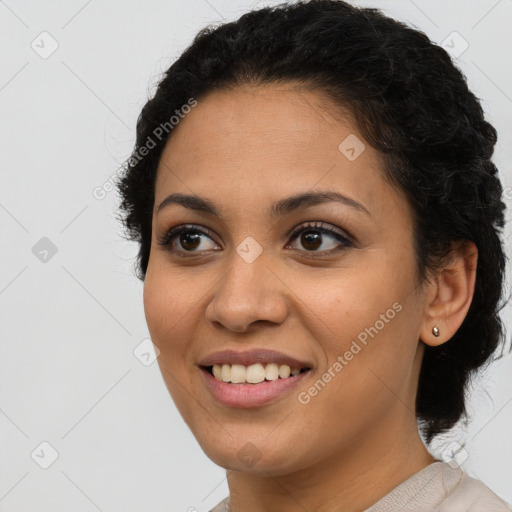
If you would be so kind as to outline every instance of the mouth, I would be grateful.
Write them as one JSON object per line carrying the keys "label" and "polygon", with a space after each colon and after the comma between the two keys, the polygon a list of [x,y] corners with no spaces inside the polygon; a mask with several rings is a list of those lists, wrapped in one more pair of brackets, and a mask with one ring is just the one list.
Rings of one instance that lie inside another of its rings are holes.
{"label": "mouth", "polygon": [[301,360],[291,355],[268,348],[262,347],[243,351],[235,350],[223,350],[209,355],[197,362],[205,386],[217,403],[229,407],[244,408],[259,407],[289,397],[292,389],[314,372],[313,361]]}
{"label": "mouth", "polygon": [[289,398],[294,395],[290,392],[312,373],[311,367],[292,368],[286,365],[277,365],[273,363],[264,364],[258,363],[247,366],[226,364],[218,365],[200,366],[205,386],[217,403],[228,408],[245,409],[262,407]]}
{"label": "mouth", "polygon": [[288,364],[266,363],[257,363],[249,365],[223,363],[205,366],[199,366],[202,370],[207,372],[219,382],[234,384],[247,384],[256,385],[265,382],[270,382],[278,380],[289,379],[311,370],[308,366],[291,368]]}

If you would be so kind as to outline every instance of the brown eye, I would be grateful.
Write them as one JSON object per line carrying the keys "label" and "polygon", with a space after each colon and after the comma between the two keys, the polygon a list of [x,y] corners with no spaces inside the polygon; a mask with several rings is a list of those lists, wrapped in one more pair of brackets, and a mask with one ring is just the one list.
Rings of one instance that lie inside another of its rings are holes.
{"label": "brown eye", "polygon": [[[348,247],[352,247],[355,245],[350,238],[341,232],[322,223],[311,223],[302,226],[292,234],[292,240],[296,239],[306,252],[319,253],[319,255],[324,255],[344,249]],[[325,244],[329,245],[322,250],[317,250]],[[336,241],[329,244],[327,240]]]}
{"label": "brown eye", "polygon": [[[307,253],[309,257],[321,257],[350,247],[354,247],[354,243],[349,236],[338,230],[322,223],[310,223],[301,227],[292,234],[291,240],[297,240],[302,247],[301,252]],[[158,244],[167,248],[169,252],[184,256],[195,256],[212,249],[219,250],[213,239],[213,233],[206,228],[193,225],[182,225],[171,229],[158,240]],[[208,239],[213,243],[213,247],[208,247],[207,242],[203,243],[203,239]],[[286,247],[290,247],[290,242]]]}
{"label": "brown eye", "polygon": [[[193,255],[209,249],[208,246],[204,247],[203,238],[205,237],[213,242],[210,232],[206,228],[198,227],[191,225],[182,225],[168,231],[158,240],[158,244],[167,248],[170,252],[183,254],[190,253]],[[217,247],[215,243],[213,247]]]}
{"label": "brown eye", "polygon": [[197,233],[193,232],[184,232],[179,235],[178,240],[180,245],[187,250],[192,250],[197,249],[200,244],[201,240],[200,239],[201,235]]}
{"label": "brown eye", "polygon": [[322,238],[322,234],[318,232],[308,231],[304,231],[301,236],[301,242],[307,250],[316,250],[323,242]]}

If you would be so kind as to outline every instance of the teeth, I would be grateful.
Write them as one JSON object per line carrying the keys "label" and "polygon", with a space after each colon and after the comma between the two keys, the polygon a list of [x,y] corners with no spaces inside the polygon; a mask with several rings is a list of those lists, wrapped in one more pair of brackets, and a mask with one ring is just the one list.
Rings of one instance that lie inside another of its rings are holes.
{"label": "teeth", "polygon": [[231,372],[231,365],[227,364],[223,364],[221,370],[221,380],[225,382],[230,382]]}
{"label": "teeth", "polygon": [[242,365],[237,364],[233,364],[232,366],[231,364],[231,379],[230,379],[232,383],[238,383],[245,382],[246,378],[246,370],[244,366]]}
{"label": "teeth", "polygon": [[257,363],[246,367],[240,364],[224,364],[220,365],[216,364],[213,365],[213,374],[216,379],[224,382],[239,383],[250,383],[257,384],[265,380],[269,381],[286,378],[297,375],[301,372],[300,368],[291,369],[289,365],[279,365],[275,363],[269,363],[265,365]]}
{"label": "teeth", "polygon": [[265,369],[265,378],[268,380],[274,380],[278,379],[279,375],[279,367],[277,364],[273,363],[268,363]]}
{"label": "teeth", "polygon": [[258,363],[248,366],[246,372],[245,380],[250,383],[257,383],[262,382],[265,378],[266,374],[265,373],[265,369],[261,363]]}
{"label": "teeth", "polygon": [[286,378],[290,376],[291,371],[289,366],[287,365],[281,365],[279,368],[279,377],[282,378]]}
{"label": "teeth", "polygon": [[214,377],[218,380],[222,380],[221,375],[222,377],[222,370],[220,365],[213,365],[213,373]]}

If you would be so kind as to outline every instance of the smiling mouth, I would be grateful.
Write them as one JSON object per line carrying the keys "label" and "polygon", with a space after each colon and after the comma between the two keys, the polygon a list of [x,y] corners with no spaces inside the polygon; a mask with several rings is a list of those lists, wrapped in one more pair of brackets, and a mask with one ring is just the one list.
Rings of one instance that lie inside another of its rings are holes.
{"label": "smiling mouth", "polygon": [[201,368],[210,374],[218,381],[233,384],[257,384],[270,381],[289,379],[311,370],[309,367],[297,368],[292,368],[288,365],[284,364],[268,363],[258,363],[247,366],[239,364],[217,364],[209,366],[202,366]]}

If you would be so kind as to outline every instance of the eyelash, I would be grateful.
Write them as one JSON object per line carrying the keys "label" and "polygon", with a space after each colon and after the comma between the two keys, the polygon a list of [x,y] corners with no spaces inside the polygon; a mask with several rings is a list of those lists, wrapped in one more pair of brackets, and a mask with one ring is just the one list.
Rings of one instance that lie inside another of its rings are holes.
{"label": "eyelash", "polygon": [[[314,231],[330,235],[342,244],[343,248],[337,248],[329,250],[319,251],[301,251],[307,252],[309,258],[316,258],[323,257],[350,247],[354,247],[354,243],[349,236],[344,235],[338,231],[321,222],[309,222],[302,225],[296,229],[290,234],[290,238],[287,246],[299,236],[302,232]],[[190,232],[203,234],[213,239],[213,232],[207,228],[201,227],[197,225],[184,224],[169,230],[156,241],[160,246],[167,247],[167,250],[172,253],[180,253],[172,247],[173,240],[180,234]],[[190,255],[186,256],[181,254],[182,257],[193,257],[200,253],[184,251]]]}

